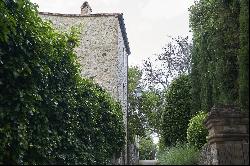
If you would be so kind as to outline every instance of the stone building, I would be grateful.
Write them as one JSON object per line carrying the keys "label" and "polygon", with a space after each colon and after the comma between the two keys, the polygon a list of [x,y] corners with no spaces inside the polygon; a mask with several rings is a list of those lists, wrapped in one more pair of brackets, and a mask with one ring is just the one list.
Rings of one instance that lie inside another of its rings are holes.
{"label": "stone building", "polygon": [[[128,56],[130,53],[130,49],[122,13],[105,13],[91,14],[92,10],[87,1],[81,7],[81,14],[65,14],[42,12],[39,13],[42,19],[51,21],[56,28],[63,31],[68,31],[73,26],[77,26],[81,28],[80,40],[80,44],[78,48],[76,48],[77,55],[81,66],[81,75],[85,77],[93,79],[97,83],[109,92],[112,96],[112,97],[121,102],[124,118],[124,124],[127,131],[127,88]],[[127,164],[127,145],[125,146],[124,159],[122,163]]]}

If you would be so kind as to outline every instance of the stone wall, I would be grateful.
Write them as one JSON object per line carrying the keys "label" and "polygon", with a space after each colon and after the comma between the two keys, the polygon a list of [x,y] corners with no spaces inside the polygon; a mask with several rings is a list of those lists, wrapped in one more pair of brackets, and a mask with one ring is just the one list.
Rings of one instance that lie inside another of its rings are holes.
{"label": "stone wall", "polygon": [[138,147],[134,144],[129,144],[129,165],[138,165],[139,163],[139,151]]}
{"label": "stone wall", "polygon": [[198,165],[212,165],[212,158],[210,146],[207,144],[205,144],[202,148],[200,152],[199,162]]}
{"label": "stone wall", "polygon": [[[127,77],[128,73],[128,55],[126,51],[124,40],[122,34],[122,32],[120,28],[118,28],[118,60],[119,58],[118,65],[118,90],[119,100],[121,101],[123,113],[123,116],[125,127],[126,130],[128,129],[127,123],[128,123],[127,119],[128,113],[127,102],[127,96],[128,90],[127,85],[128,87],[128,81]],[[126,144],[125,151],[126,156],[125,158],[126,162],[124,163],[129,163],[128,157],[130,152],[129,153],[129,149],[128,140],[126,139]],[[128,137],[128,131],[126,131],[126,136],[126,138]]]}
{"label": "stone wall", "polygon": [[72,26],[80,27],[81,31],[80,38],[80,46],[76,50],[81,69],[81,75],[84,77],[91,78],[97,83],[105,89],[117,100],[121,102],[123,108],[124,116],[125,120],[127,116],[127,76],[128,58],[128,54],[126,51],[125,45],[119,22],[118,15],[114,14],[106,15],[89,15],[85,16],[71,15],[58,14],[46,13],[40,13],[40,15],[43,19],[51,21],[56,28],[62,31],[69,31]]}
{"label": "stone wall", "polygon": [[249,143],[244,143],[236,144],[230,143],[232,144],[219,144],[216,148],[215,146],[213,147],[207,144],[203,146],[201,152],[198,165],[249,165]]}
{"label": "stone wall", "polygon": [[72,26],[77,26],[81,28],[80,41],[80,46],[76,50],[79,61],[81,65],[81,75],[92,79],[111,93],[114,98],[120,99],[121,94],[121,90],[119,93],[119,87],[120,79],[125,79],[118,76],[119,64],[123,59],[119,59],[118,52],[118,34],[119,24],[117,16],[114,15],[98,17],[94,16],[93,17],[56,15],[50,14],[39,14],[43,19],[50,20],[56,28],[62,31],[69,31]]}
{"label": "stone wall", "polygon": [[208,116],[205,122],[205,126],[207,127],[209,132],[208,139],[208,143],[203,148],[201,152],[201,156],[199,164],[202,165],[249,165],[249,112],[242,112],[235,108],[231,106],[223,106],[221,107],[216,107],[212,108],[211,112],[209,112]]}
{"label": "stone wall", "polygon": [[[119,58],[118,65],[118,90],[119,100],[122,102],[124,115],[124,119],[127,119],[127,91],[128,81],[127,77],[128,73],[128,55],[126,51],[125,44],[122,35],[121,29],[119,27],[118,29],[118,60]],[[127,126],[124,127],[127,128]]]}
{"label": "stone wall", "polygon": [[[69,14],[65,14],[49,13],[39,12],[42,19],[51,21],[56,29],[63,31],[69,31],[72,26],[80,27],[80,45],[76,49],[78,60],[80,64],[81,70],[81,75],[88,78],[92,79],[111,94],[113,98],[120,102],[122,106],[123,116],[125,128],[127,131],[127,88],[128,56],[130,53],[124,25],[123,21],[122,14],[91,14],[87,15]],[[121,159],[114,158],[113,161],[117,164],[122,164],[127,163],[127,158],[128,148],[126,142],[125,152],[123,152],[125,159],[119,158]]]}

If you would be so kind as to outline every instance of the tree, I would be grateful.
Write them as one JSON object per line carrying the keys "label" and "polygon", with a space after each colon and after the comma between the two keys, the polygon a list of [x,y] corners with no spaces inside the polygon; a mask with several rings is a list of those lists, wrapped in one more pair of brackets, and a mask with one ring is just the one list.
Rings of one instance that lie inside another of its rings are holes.
{"label": "tree", "polygon": [[149,136],[146,137],[141,139],[140,138],[139,147],[139,156],[140,160],[154,160],[156,151],[156,146],[153,142],[153,139]]}
{"label": "tree", "polygon": [[141,70],[137,67],[131,67],[133,68],[129,68],[128,73],[128,118],[128,137],[129,141],[133,143],[134,141],[135,136],[137,135],[142,137],[145,136],[145,131],[146,115],[141,111],[139,103],[139,98],[138,93],[142,93],[135,90],[142,89],[141,84],[141,78],[142,74]]}
{"label": "tree", "polygon": [[159,134],[160,126],[159,128],[160,124],[159,120],[161,116],[162,103],[161,96],[160,92],[157,91],[153,89],[147,89],[143,86],[142,81],[142,71],[137,67],[131,67],[133,68],[129,68],[128,75],[128,92],[129,90],[128,97],[129,108],[128,115],[129,140],[133,142],[135,135],[142,136],[140,137],[145,137],[145,132],[155,133]]}
{"label": "tree", "polygon": [[[166,103],[163,91],[167,89],[172,79],[184,73],[189,73],[191,64],[190,53],[191,46],[187,38],[179,37],[177,38],[171,38],[171,41],[163,49],[163,53],[159,54],[156,59],[154,64],[150,59],[144,62],[144,66],[142,70],[136,72],[139,68],[129,70],[129,89],[129,104],[130,108],[129,110],[131,115],[129,116],[131,136],[136,133],[134,129],[138,130],[138,134],[143,131],[145,134],[145,131],[152,133],[156,133],[159,137],[161,134],[162,114]],[[141,97],[136,96],[134,92],[137,88],[141,89]],[[154,67],[156,63],[157,68]],[[143,136],[143,134],[140,135]],[[133,137],[130,138],[133,139]]]}
{"label": "tree", "polygon": [[165,146],[169,146],[174,145],[178,142],[185,142],[186,140],[186,134],[188,126],[189,120],[192,116],[191,111],[191,92],[190,94],[191,86],[190,79],[189,75],[180,75],[178,78],[174,79],[169,88],[166,90],[165,95],[166,104],[162,116],[162,127],[161,131],[162,131],[161,135],[164,142]]}
{"label": "tree", "polygon": [[157,58],[153,61],[149,59],[144,61],[144,69],[143,67],[144,75],[144,81],[146,86],[149,87],[159,87],[167,88],[167,87],[174,77],[176,77],[181,74],[190,72],[191,60],[191,53],[190,55],[191,45],[189,41],[188,42],[188,37],[182,37],[178,36],[177,38],[171,37],[171,41],[164,47],[163,48],[163,53],[157,55]]}
{"label": "tree", "polygon": [[240,3],[240,43],[239,62],[239,93],[240,103],[241,109],[245,111],[249,111],[249,1],[247,0],[241,0]]}
{"label": "tree", "polygon": [[193,112],[198,112],[202,110],[208,112],[212,106],[220,104],[238,104],[239,97],[238,92],[239,87],[238,82],[238,60],[239,38],[239,1],[229,0],[228,1],[222,0],[201,0],[196,2],[190,9],[190,23],[193,33],[192,62],[191,74],[192,82],[193,106],[194,104]]}
{"label": "tree", "polygon": [[162,112],[164,107],[163,104],[163,98],[161,92],[151,89],[152,90],[147,90],[142,93],[141,100],[141,106],[140,108],[143,113],[145,113],[147,122],[147,131],[151,133],[152,134],[154,133],[158,135],[160,134],[161,118]]}

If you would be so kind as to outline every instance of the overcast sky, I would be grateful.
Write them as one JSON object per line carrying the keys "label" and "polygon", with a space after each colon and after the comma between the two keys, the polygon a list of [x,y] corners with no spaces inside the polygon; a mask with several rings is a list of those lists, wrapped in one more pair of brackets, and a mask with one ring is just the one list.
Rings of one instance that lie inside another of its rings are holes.
{"label": "overcast sky", "polygon": [[[127,31],[128,39],[131,51],[131,55],[129,57],[129,66],[142,65],[144,59],[148,57],[153,57],[155,53],[159,53],[162,51],[162,47],[166,44],[168,40],[167,36],[171,36],[175,37],[179,35],[184,36],[191,35],[189,31],[189,25],[188,18],[189,16],[188,9],[191,4],[193,4],[193,0],[88,0],[89,4],[92,9],[92,13],[123,13],[125,24]],[[85,0],[30,0],[39,5],[39,11],[46,12],[65,13],[80,14],[80,7]]]}

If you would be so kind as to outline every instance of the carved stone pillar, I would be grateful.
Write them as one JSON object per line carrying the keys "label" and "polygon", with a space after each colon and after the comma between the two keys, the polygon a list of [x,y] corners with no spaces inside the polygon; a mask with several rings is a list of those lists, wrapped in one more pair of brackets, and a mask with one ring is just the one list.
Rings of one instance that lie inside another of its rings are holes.
{"label": "carved stone pillar", "polygon": [[215,165],[249,165],[249,112],[242,112],[235,108],[231,106],[222,106],[220,107],[213,107],[207,118],[205,122],[205,126],[206,126],[209,132],[208,139],[208,144],[211,157],[210,164]]}

